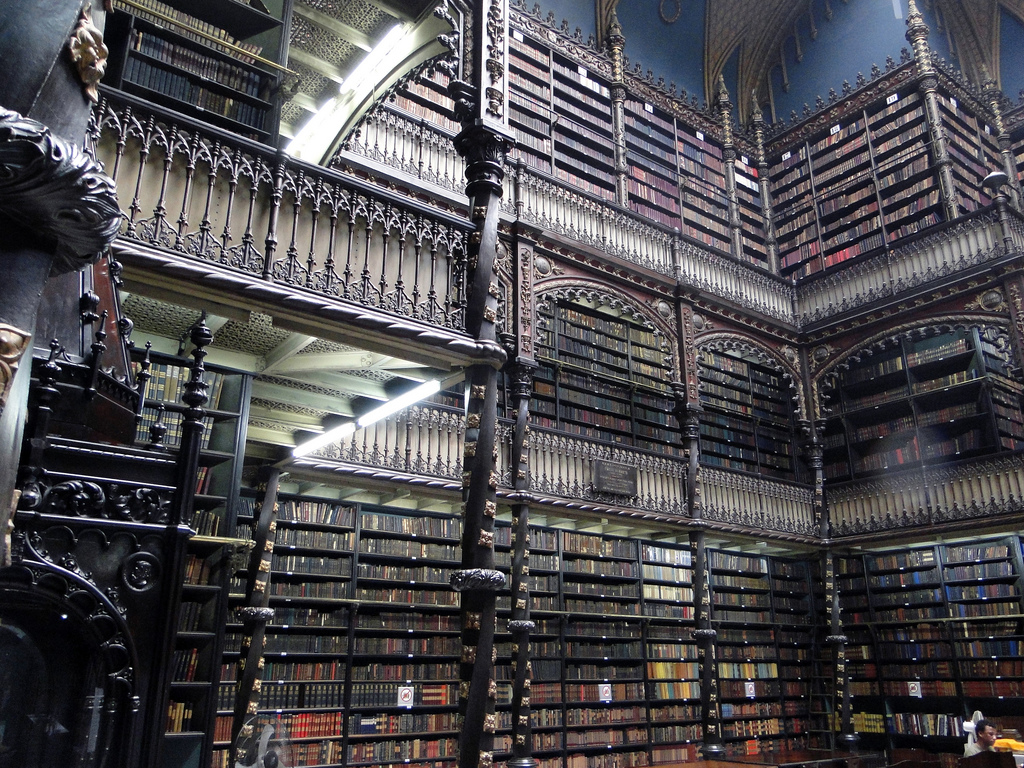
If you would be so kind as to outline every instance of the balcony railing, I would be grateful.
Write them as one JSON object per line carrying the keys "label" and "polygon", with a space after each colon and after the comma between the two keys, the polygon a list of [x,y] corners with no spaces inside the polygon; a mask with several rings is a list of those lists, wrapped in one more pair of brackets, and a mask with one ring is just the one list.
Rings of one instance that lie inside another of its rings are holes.
{"label": "balcony railing", "polygon": [[[798,291],[797,321],[802,326],[822,322],[859,306],[907,291],[936,279],[954,274],[1006,256],[1007,252],[1003,228],[996,213],[991,208],[965,217],[943,228],[894,250],[802,284]],[[1018,251],[1024,248],[1024,224],[1018,214],[1009,210],[1007,226],[1013,248]]]}
{"label": "balcony railing", "polygon": [[270,283],[284,284],[307,292],[454,331],[464,331],[463,279],[468,221],[462,216],[411,202],[409,198],[324,168],[302,163],[267,147],[109,95],[97,108],[92,137],[96,154],[117,183],[123,215],[122,240],[155,248]]}
{"label": "balcony railing", "polygon": [[889,472],[877,478],[825,487],[832,535],[838,537],[885,531],[902,528],[917,528],[965,520],[1017,515],[1024,509],[1024,454],[1008,454],[922,468],[901,472]]}
{"label": "balcony railing", "polygon": [[765,478],[757,475],[716,468],[702,467],[700,471],[702,500],[701,511],[703,519],[744,527],[759,529],[769,533],[782,533],[814,537],[819,533],[814,512],[813,487]]}

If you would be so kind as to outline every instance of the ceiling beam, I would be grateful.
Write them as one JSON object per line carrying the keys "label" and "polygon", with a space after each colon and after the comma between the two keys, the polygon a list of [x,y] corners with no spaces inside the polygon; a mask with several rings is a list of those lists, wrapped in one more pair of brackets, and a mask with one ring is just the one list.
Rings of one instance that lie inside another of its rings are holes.
{"label": "ceiling beam", "polygon": [[265,356],[266,363],[261,373],[270,373],[275,371],[285,362],[297,354],[315,341],[315,337],[303,334],[292,333],[287,339]]}
{"label": "ceiling beam", "polygon": [[252,385],[252,397],[273,402],[288,403],[295,405],[323,411],[349,417],[354,415],[346,399],[289,387],[274,383],[255,380]]}
{"label": "ceiling beam", "polygon": [[419,370],[427,369],[424,364],[412,362],[389,356],[362,350],[299,355],[280,358],[274,370],[279,374],[309,371],[330,371],[335,372],[359,370],[374,370],[389,371],[414,369]]}
{"label": "ceiling beam", "polygon": [[339,68],[311,54],[296,46],[289,47],[288,56],[289,60],[294,60],[299,63],[328,78],[339,84],[344,81],[344,76]]}
{"label": "ceiling beam", "polygon": [[320,27],[366,52],[370,51],[373,46],[372,42],[366,34],[318,10],[300,2],[295,4],[294,8],[295,14]]}

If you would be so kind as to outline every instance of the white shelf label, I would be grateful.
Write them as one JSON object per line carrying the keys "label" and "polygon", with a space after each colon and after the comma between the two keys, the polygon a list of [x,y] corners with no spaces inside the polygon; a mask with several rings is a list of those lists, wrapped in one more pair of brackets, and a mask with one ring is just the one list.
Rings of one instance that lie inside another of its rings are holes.
{"label": "white shelf label", "polygon": [[841,124],[837,124],[833,126],[832,127],[830,131],[830,135],[834,135],[841,131]]}
{"label": "white shelf label", "polygon": [[653,114],[654,110],[653,105],[645,103],[644,106],[646,112],[651,113]]}
{"label": "white shelf label", "polygon": [[908,684],[908,695],[912,697],[922,698],[922,694],[921,683],[918,681],[909,681]]}
{"label": "white shelf label", "polygon": [[521,32],[517,30],[512,30],[512,37],[519,42],[523,42],[524,38]]}
{"label": "white shelf label", "polygon": [[788,160],[792,155],[792,151],[788,151],[783,154],[781,158],[783,161]]}
{"label": "white shelf label", "polygon": [[888,96],[886,100],[886,104],[889,105],[896,103],[899,99],[898,93],[894,93]]}
{"label": "white shelf label", "polygon": [[699,140],[703,141],[705,137],[703,133],[697,130],[696,134],[696,138]]}
{"label": "white shelf label", "polygon": [[955,110],[958,109],[958,103],[956,99],[952,97],[949,99],[951,107]]}

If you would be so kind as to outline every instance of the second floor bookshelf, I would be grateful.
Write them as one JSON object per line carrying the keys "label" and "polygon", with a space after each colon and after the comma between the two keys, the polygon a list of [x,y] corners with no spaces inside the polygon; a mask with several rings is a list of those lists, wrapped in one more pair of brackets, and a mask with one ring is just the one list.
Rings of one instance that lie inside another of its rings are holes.
{"label": "second floor bookshelf", "polygon": [[825,477],[832,479],[859,477],[888,469],[1017,449],[1024,446],[1024,416],[1021,409],[1022,382],[1009,356],[1008,345],[996,329],[976,327],[903,337],[856,358],[833,378],[827,401],[831,414],[824,433]]}

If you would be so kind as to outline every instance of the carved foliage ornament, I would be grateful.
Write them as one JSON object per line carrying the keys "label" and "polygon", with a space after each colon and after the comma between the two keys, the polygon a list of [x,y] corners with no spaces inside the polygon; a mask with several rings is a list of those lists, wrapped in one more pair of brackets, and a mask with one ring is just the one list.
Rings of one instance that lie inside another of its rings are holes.
{"label": "carved foliage ornament", "polygon": [[68,43],[70,57],[83,84],[83,90],[90,102],[98,103],[98,85],[104,75],[107,63],[108,47],[104,44],[102,32],[93,23],[91,12],[91,0],[86,0],[81,10],[78,22]]}
{"label": "carved foliage ornament", "polygon": [[31,337],[28,333],[10,325],[0,324],[0,414],[3,410],[16,372],[20,361],[27,347]]}
{"label": "carved foliage ornament", "polygon": [[53,275],[81,269],[96,261],[117,235],[120,219],[114,182],[102,172],[101,166],[77,147],[52,135],[46,126],[12,111],[0,109],[0,214],[11,219],[56,245],[56,259],[51,269]]}

